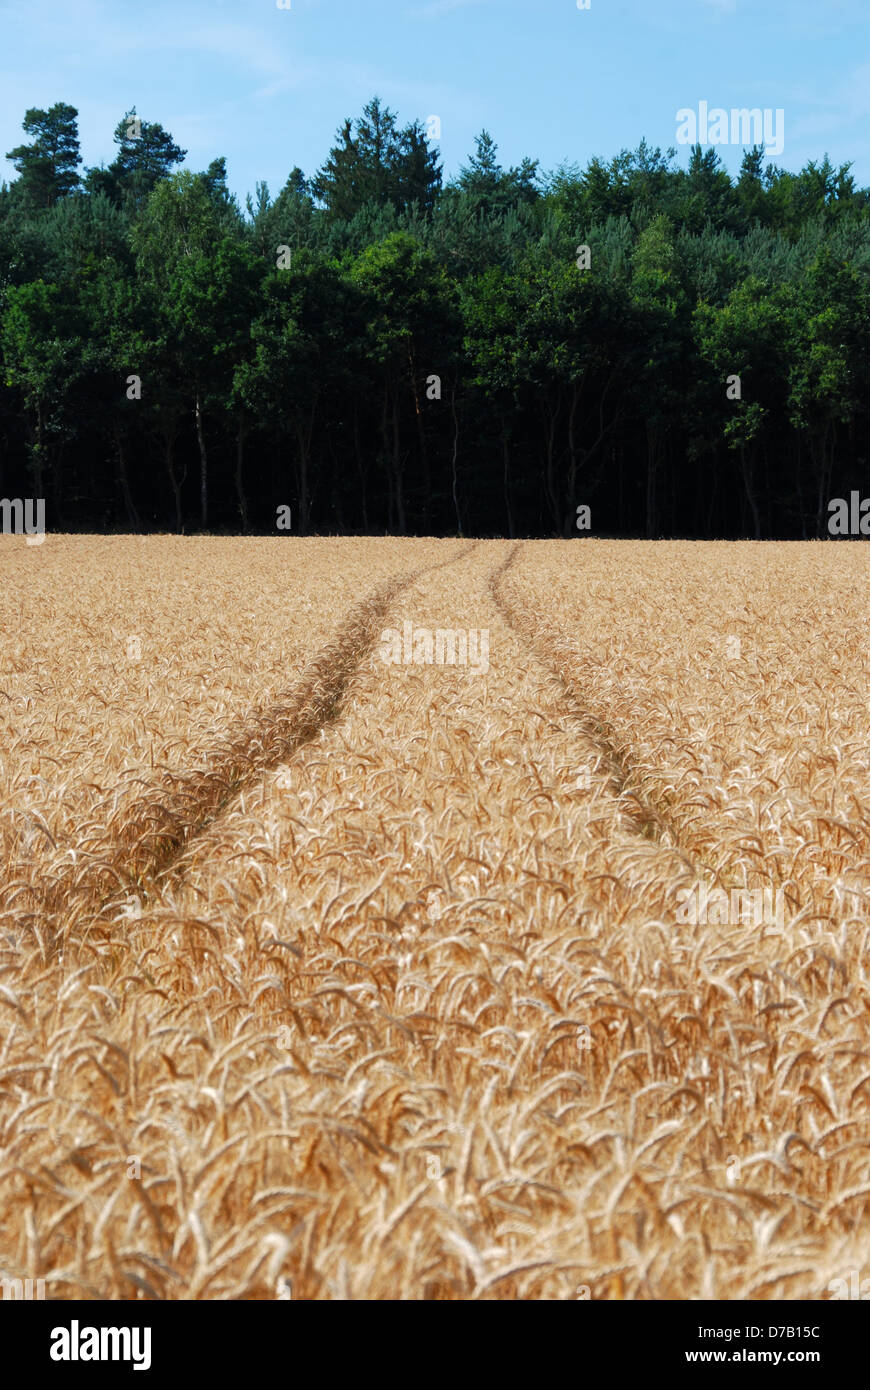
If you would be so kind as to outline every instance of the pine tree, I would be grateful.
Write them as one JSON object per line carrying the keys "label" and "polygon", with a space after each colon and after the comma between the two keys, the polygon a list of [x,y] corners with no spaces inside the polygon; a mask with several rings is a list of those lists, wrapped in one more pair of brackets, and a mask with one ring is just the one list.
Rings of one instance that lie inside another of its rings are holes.
{"label": "pine tree", "polygon": [[437,150],[430,148],[422,125],[418,119],[401,131],[398,157],[396,163],[396,184],[394,194],[397,206],[408,209],[416,204],[424,213],[429,214],[434,210],[442,182],[442,167],[439,163]]}
{"label": "pine tree", "polygon": [[462,167],[454,188],[471,200],[476,211],[488,212],[504,212],[519,204],[533,202],[539,195],[537,180],[538,162],[525,158],[519,167],[505,171],[497,160],[497,144],[485,128],[475,139],[476,153],[470,157],[469,164]]}
{"label": "pine tree", "polygon": [[116,157],[108,168],[94,168],[87,171],[86,184],[89,192],[103,191],[118,205],[130,201],[137,208],[141,207],[156,184],[169,176],[174,165],[184,162],[187,152],[179,147],[161,124],[138,119],[135,106],[119,122],[114,133],[114,142],[119,148]]}
{"label": "pine tree", "polygon": [[337,142],[324,165],[311,183],[311,192],[325,205],[331,219],[350,221],[367,202],[389,204],[399,210],[409,209],[415,202],[427,212],[433,209],[441,183],[441,173],[436,151],[430,149],[420,122],[416,121],[400,131],[396,125],[396,115],[375,96],[365,107],[362,117],[354,124],[348,117],[337,133]]}
{"label": "pine tree", "polygon": [[78,111],[69,104],[58,102],[47,110],[32,108],[25,113],[23,131],[36,137],[31,145],[21,145],[8,152],[5,157],[13,163],[20,176],[15,186],[17,196],[34,208],[52,207],[60,198],[68,196],[81,184],[77,166],[81,163],[77,125]]}

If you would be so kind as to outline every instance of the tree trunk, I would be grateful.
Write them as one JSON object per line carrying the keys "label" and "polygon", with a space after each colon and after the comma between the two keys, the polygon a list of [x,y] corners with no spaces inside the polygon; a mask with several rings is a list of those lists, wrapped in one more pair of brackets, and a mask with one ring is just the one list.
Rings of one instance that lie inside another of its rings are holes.
{"label": "tree trunk", "polygon": [[297,491],[299,507],[298,532],[301,536],[308,533],[309,512],[308,479],[308,459],[304,437],[304,431],[297,427],[298,456],[297,467]]}
{"label": "tree trunk", "polygon": [[36,444],[33,454],[33,465],[34,481],[37,499],[44,498],[43,437],[44,432],[42,406],[40,402],[37,407],[37,419]]}
{"label": "tree trunk", "polygon": [[382,410],[381,429],[384,454],[384,465],[387,473],[388,483],[388,531],[393,532],[396,528],[396,506],[394,469],[391,465],[389,434],[389,386],[386,380]]}
{"label": "tree trunk", "polygon": [[299,528],[302,535],[308,533],[310,518],[310,501],[309,490],[310,462],[316,412],[316,397],[312,401],[307,427],[297,421],[296,431],[299,448],[298,481],[299,511]]}
{"label": "tree trunk", "polygon": [[509,444],[507,431],[503,425],[502,434],[503,468],[503,486],[508,528],[508,535],[511,540],[515,539],[515,534],[510,491],[510,465]]}
{"label": "tree trunk", "polygon": [[720,471],[718,456],[714,456],[714,466],[711,471],[712,481],[706,528],[706,539],[714,538],[713,533],[713,520],[718,494],[718,490]]}
{"label": "tree trunk", "polygon": [[455,403],[455,392],[456,384],[454,379],[451,392],[451,403],[454,428],[453,433],[452,472],[452,493],[458,533],[462,537],[462,523],[458,493],[458,452],[459,430],[458,420]]}
{"label": "tree trunk", "polygon": [[203,425],[203,413],[201,393],[197,386],[195,401],[195,419],[200,461],[200,523],[202,531],[208,528],[208,476],[207,457]]}
{"label": "tree trunk", "polygon": [[174,461],[174,437],[167,437],[165,443],[165,463],[167,472],[173,492],[175,511],[176,534],[183,534],[183,524],[180,483],[175,474]]}
{"label": "tree trunk", "polygon": [[559,523],[559,512],[555,486],[555,445],[558,416],[560,412],[560,405],[554,410],[548,410],[545,425],[546,456],[545,477],[545,492],[555,535],[561,535],[562,529]]}
{"label": "tree trunk", "polygon": [[397,393],[394,393],[392,411],[392,430],[393,440],[392,463],[395,481],[396,511],[398,527],[398,533],[402,535],[406,534],[406,518],[404,502],[402,473],[400,453],[400,436]]}
{"label": "tree trunk", "polygon": [[822,445],[819,503],[818,535],[822,538],[827,535],[827,506],[830,496],[830,490],[834,456],[836,449],[836,426],[830,421],[826,426],[823,438]]}
{"label": "tree trunk", "polygon": [[354,442],[355,456],[360,485],[362,508],[362,520],[364,533],[368,533],[369,529],[367,503],[367,484],[360,446],[359,435],[358,405],[354,401]]}
{"label": "tree trunk", "polygon": [[810,452],[817,479],[817,497],[816,536],[821,539],[827,534],[826,519],[826,499],[829,493],[833,459],[833,450],[828,443],[832,428],[830,422],[826,424],[820,441],[810,433]]}
{"label": "tree trunk", "polygon": [[796,490],[802,531],[802,539],[807,541],[807,519],[802,484],[802,454],[801,450],[802,436],[799,428],[796,432],[796,461],[794,473]]}
{"label": "tree trunk", "polygon": [[127,471],[122,431],[120,425],[116,423],[115,432],[120,487],[127,517],[133,531],[140,531],[141,523],[132,498]]}
{"label": "tree trunk", "polygon": [[328,471],[326,475],[327,491],[330,499],[329,510],[330,521],[338,534],[347,534],[348,529],[343,501],[350,491],[342,486],[344,481],[336,456],[333,432],[328,431],[326,437],[328,452]]}
{"label": "tree trunk", "polygon": [[568,423],[569,467],[569,477],[566,516],[562,534],[566,539],[572,535],[572,518],[576,516],[576,498],[577,464],[575,438],[575,419],[579,398],[579,393],[576,387],[573,391]]}
{"label": "tree trunk", "polygon": [[658,435],[658,431],[656,427],[647,422],[647,448],[648,452],[646,486],[646,538],[653,538],[655,534],[657,514]]}
{"label": "tree trunk", "polygon": [[755,494],[753,461],[754,449],[748,460],[745,447],[741,447],[740,454],[741,468],[745,492],[752,513],[754,529],[754,539],[761,540],[761,524],[759,510]]}
{"label": "tree trunk", "polygon": [[246,429],[244,416],[240,414],[238,420],[236,447],[235,482],[242,526],[246,534],[249,530],[249,517],[243,477],[244,445]]}
{"label": "tree trunk", "polygon": [[431,480],[431,473],[425,434],[423,414],[417,382],[415,363],[412,350],[409,346],[409,371],[414,400],[421,462],[424,500],[423,513],[424,527],[427,531],[431,529],[431,499],[432,495]]}

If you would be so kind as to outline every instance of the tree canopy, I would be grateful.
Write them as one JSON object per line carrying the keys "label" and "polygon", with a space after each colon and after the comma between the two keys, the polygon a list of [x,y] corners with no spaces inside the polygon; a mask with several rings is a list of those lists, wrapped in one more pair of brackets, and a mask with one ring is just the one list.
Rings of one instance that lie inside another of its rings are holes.
{"label": "tree canopy", "polygon": [[506,167],[488,129],[448,183],[428,124],[406,123],[375,96],[356,119],[345,119],[321,168],[310,177],[293,164],[275,197],[264,181],[239,206],[219,154],[200,172],[182,168],[187,154],[159,122],[127,110],[115,127],[113,162],[81,174],[76,109],[64,103],[25,112],[25,143],[8,152],[18,178],[0,188],[0,492],[46,497],[49,527],[274,529],[277,508],[291,508],[294,530],[574,535],[577,507],[591,505],[594,533],[616,535],[825,536],[828,504],[864,482],[870,382],[870,193],[825,156],[795,172],[767,163],[763,147],[748,148],[733,178],[712,148],[693,147],[686,162],[648,143],[544,172],[531,156]]}

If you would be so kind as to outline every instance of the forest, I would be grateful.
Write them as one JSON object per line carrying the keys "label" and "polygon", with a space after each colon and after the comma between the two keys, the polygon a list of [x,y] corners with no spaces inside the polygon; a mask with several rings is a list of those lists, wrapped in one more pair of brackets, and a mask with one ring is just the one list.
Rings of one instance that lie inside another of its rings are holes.
{"label": "forest", "polygon": [[793,173],[767,162],[763,146],[745,149],[739,175],[731,176],[714,148],[690,147],[687,164],[649,144],[546,172],[532,157],[506,169],[486,129],[454,179],[445,182],[437,144],[419,119],[405,125],[375,96],[357,119],[344,119],[322,168],[308,175],[295,166],[276,195],[260,182],[242,206],[228,188],[225,158],[193,173],[169,131],[129,110],[113,132],[117,152],[109,166],[83,168],[75,108],[65,103],[25,112],[24,142],[6,153],[18,175],[0,193],[0,496],[45,498],[48,531],[274,532],[333,534],[806,538],[828,535],[828,502],[860,488],[866,472],[870,358],[870,193],[826,156]]}

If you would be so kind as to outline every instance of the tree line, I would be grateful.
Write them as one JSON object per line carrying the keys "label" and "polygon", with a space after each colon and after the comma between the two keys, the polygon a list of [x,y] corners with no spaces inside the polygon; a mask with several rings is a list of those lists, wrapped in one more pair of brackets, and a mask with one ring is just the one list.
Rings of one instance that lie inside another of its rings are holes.
{"label": "tree line", "polygon": [[861,486],[866,470],[870,356],[870,192],[825,157],[793,174],[766,162],[762,146],[749,149],[733,179],[713,148],[692,147],[687,168],[677,167],[676,152],[648,146],[544,173],[533,159],[505,169],[486,130],[456,178],[445,183],[436,147],[420,121],[404,126],[376,97],[357,120],[345,120],[321,169],[309,178],[296,166],[275,198],[262,182],[242,205],[228,190],[224,158],[197,173],[182,168],[186,155],[162,126],[128,111],[118,123],[112,164],[82,170],[75,108],[28,109],[22,126],[29,141],[7,152],[18,177],[0,190],[0,494],[45,497],[49,529],[275,530],[278,508],[289,508],[293,532],[576,535],[580,506],[590,508],[592,534],[801,537],[827,534],[828,500]]}

